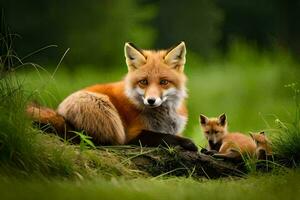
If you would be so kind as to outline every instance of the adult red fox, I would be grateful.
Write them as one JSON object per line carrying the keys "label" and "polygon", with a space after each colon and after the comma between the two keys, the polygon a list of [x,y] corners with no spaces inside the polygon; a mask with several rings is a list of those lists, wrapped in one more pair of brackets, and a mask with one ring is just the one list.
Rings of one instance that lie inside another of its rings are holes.
{"label": "adult red fox", "polygon": [[63,100],[58,107],[57,112],[47,108],[39,108],[35,106],[29,106],[27,112],[37,121],[44,124],[49,123],[58,131],[64,131],[66,125],[68,125],[67,129],[83,130],[92,137],[95,144],[111,144],[115,145],[137,143],[148,146],[169,145],[173,146],[178,145],[186,149],[196,151],[198,147],[189,139],[179,136],[183,131],[187,121],[187,109],[184,102],[187,96],[186,91],[186,77],[184,73],[185,58],[186,52],[185,43],[182,42],[170,50],[161,50],[157,51],[140,49],[130,43],[126,43],[124,48],[126,61],[128,69],[128,72],[123,81],[111,83],[94,85],[78,91],[70,95]]}

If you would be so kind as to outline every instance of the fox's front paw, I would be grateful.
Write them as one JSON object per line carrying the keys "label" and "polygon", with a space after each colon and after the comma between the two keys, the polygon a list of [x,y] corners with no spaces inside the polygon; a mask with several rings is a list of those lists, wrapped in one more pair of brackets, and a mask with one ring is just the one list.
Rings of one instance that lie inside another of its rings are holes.
{"label": "fox's front paw", "polygon": [[198,151],[198,147],[196,146],[192,140],[186,138],[182,138],[182,140],[180,142],[180,146],[185,149],[191,151]]}
{"label": "fox's front paw", "polygon": [[200,151],[201,153],[205,154],[209,151],[205,148],[202,148]]}
{"label": "fox's front paw", "polygon": [[215,150],[208,150],[204,153],[207,155],[213,156],[215,154],[219,152]]}
{"label": "fox's front paw", "polygon": [[215,154],[216,153],[218,153],[218,151],[214,150],[207,150],[206,148],[202,148],[200,152],[206,155],[210,155],[211,156]]}

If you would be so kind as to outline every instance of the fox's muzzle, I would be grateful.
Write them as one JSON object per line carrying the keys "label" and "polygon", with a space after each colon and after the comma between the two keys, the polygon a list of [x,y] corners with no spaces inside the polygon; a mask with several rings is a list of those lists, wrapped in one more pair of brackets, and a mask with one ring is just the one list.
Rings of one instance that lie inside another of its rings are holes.
{"label": "fox's muzzle", "polygon": [[162,102],[161,96],[160,98],[161,93],[158,87],[154,85],[150,85],[145,92],[144,96],[143,101],[146,106],[155,107],[157,107],[161,105],[163,101]]}
{"label": "fox's muzzle", "polygon": [[162,101],[160,97],[150,97],[146,98],[143,98],[143,101],[146,106],[155,107],[157,107],[161,105],[163,101]]}

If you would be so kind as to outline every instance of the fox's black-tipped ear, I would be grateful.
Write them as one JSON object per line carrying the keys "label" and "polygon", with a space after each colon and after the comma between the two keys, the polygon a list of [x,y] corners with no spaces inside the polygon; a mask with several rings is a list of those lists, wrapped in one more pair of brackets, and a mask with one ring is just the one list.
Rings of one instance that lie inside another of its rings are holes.
{"label": "fox's black-tipped ear", "polygon": [[127,66],[129,71],[134,70],[138,68],[144,64],[146,63],[146,59],[144,55],[143,54],[142,50],[138,48],[134,45],[131,43],[125,43],[124,50],[126,61]]}
{"label": "fox's black-tipped ear", "polygon": [[199,119],[201,125],[203,125],[207,124],[209,119],[204,115],[200,114]]}
{"label": "fox's black-tipped ear", "polygon": [[265,133],[266,132],[262,131],[258,134],[265,135]]}
{"label": "fox's black-tipped ear", "polygon": [[219,122],[221,126],[225,126],[226,124],[226,115],[224,112],[223,114],[219,116]]}
{"label": "fox's black-tipped ear", "polygon": [[172,48],[167,52],[165,58],[164,56],[165,63],[174,68],[180,71],[183,71],[184,69],[184,65],[186,61],[186,49],[185,44],[183,41],[179,43],[179,44]]}

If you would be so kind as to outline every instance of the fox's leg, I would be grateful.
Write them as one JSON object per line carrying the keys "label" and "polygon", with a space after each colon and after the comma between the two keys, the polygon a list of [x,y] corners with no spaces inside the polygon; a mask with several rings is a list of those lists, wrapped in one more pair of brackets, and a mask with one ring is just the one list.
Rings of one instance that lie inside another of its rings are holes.
{"label": "fox's leg", "polygon": [[207,155],[212,155],[216,153],[218,153],[221,148],[222,144],[222,141],[215,143],[211,142],[210,140],[207,147],[208,148],[203,148],[201,151],[201,153],[203,153]]}
{"label": "fox's leg", "polygon": [[138,135],[139,136],[128,143],[132,144],[136,144],[137,145],[141,144],[142,146],[146,146],[155,147],[160,145],[165,146],[180,146],[185,149],[188,150],[193,151],[197,151],[198,149],[197,147],[190,139],[179,136],[168,134],[150,131],[145,130],[141,130],[143,131]]}
{"label": "fox's leg", "polygon": [[267,154],[265,149],[257,149],[256,151],[256,155],[259,161],[260,160],[267,160]]}
{"label": "fox's leg", "polygon": [[211,150],[203,149],[202,148],[201,153],[203,153],[207,155],[213,155],[219,152],[215,150]]}
{"label": "fox's leg", "polygon": [[213,157],[217,158],[230,159],[237,160],[235,159],[240,159],[241,157],[240,152],[230,147],[231,143],[228,143],[226,142],[222,144],[218,153],[213,154]]}
{"label": "fox's leg", "polygon": [[83,130],[87,132],[93,139],[97,144],[124,144],[125,140],[125,134],[123,125],[119,115],[115,107],[110,101],[108,96],[102,94],[94,93],[86,91],[79,91],[72,94],[65,99],[59,106],[57,111],[61,115],[78,130]]}
{"label": "fox's leg", "polygon": [[230,159],[237,159],[241,158],[240,152],[239,152],[235,150],[231,149],[229,150],[225,153],[219,153],[213,154],[213,157],[217,158]]}

